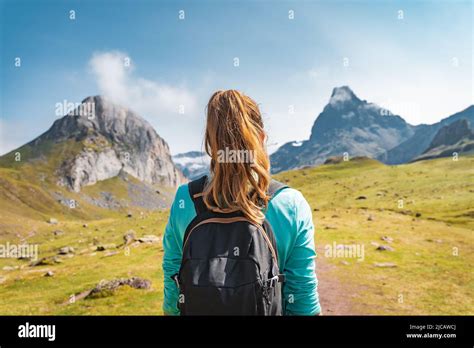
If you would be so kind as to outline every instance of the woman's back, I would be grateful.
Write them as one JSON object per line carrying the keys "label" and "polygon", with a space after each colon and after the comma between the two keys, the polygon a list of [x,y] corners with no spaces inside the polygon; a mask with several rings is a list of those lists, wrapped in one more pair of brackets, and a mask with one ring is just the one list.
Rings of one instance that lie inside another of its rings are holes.
{"label": "woman's back", "polygon": [[[291,188],[284,188],[276,194],[274,198],[270,201],[265,216],[272,227],[276,240],[280,270],[285,274],[286,281],[283,287],[283,294],[285,315],[314,315],[320,313],[319,300],[317,290],[317,280],[315,272],[314,229],[311,210],[308,204],[300,192]],[[163,309],[166,314],[173,315],[178,315],[179,311],[176,304],[178,299],[178,290],[171,277],[178,272],[181,263],[183,239],[187,227],[196,215],[194,205],[189,193],[188,185],[184,184],[178,188],[171,210],[168,224],[166,228],[163,243],[165,253],[163,263],[165,290]]]}

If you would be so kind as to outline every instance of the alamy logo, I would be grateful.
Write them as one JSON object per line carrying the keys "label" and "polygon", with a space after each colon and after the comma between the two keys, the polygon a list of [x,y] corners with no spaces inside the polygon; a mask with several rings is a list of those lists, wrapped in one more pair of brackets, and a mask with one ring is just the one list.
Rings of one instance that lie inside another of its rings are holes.
{"label": "alamy logo", "polygon": [[18,330],[18,337],[23,338],[46,338],[50,341],[55,341],[55,325],[40,325],[30,324],[27,322],[23,325],[19,325]]}

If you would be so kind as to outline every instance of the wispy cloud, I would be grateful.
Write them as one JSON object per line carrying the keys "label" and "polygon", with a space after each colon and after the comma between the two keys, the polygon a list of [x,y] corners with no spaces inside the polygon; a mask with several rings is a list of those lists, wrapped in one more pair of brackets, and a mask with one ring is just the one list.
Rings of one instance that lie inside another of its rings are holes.
{"label": "wispy cloud", "polygon": [[195,95],[183,86],[174,86],[157,81],[153,81],[142,77],[135,76],[134,72],[135,68],[132,58],[125,53],[118,51],[110,51],[108,52],[97,52],[93,54],[89,62],[89,66],[94,76],[99,89],[100,93],[125,106],[129,107],[143,115],[150,118],[159,117],[161,120],[181,114],[194,114],[197,104]]}

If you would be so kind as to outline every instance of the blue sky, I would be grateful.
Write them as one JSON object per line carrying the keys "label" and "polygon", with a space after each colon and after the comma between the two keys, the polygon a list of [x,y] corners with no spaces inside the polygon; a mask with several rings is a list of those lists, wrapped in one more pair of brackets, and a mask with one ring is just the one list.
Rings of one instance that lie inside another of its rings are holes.
{"label": "blue sky", "polygon": [[[472,1],[161,1],[22,1],[0,0],[1,6],[1,62],[0,155],[34,138],[46,130],[59,115],[55,115],[56,103],[78,102],[90,95],[103,94],[135,110],[152,124],[175,153],[201,148],[205,117],[205,105],[210,95],[217,89],[238,89],[254,98],[259,104],[264,115],[271,144],[308,138],[314,120],[327,102],[334,86],[349,85],[359,97],[383,106],[414,124],[435,122],[473,104]],[[14,66],[16,57],[21,57],[21,67]],[[179,10],[184,10],[185,20],[179,18]],[[70,10],[75,11],[75,20],[70,19]],[[294,19],[289,18],[289,10],[294,11]],[[239,58],[239,66],[234,66],[234,58]]]}

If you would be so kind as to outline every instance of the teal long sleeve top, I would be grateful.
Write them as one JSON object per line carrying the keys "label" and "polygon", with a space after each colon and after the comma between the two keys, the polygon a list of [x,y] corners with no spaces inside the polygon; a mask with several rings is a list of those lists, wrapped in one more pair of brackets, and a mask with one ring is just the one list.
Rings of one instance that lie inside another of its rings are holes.
{"label": "teal long sleeve top", "polygon": [[[311,209],[308,203],[300,192],[291,188],[284,188],[278,192],[269,203],[265,216],[271,225],[276,239],[280,270],[285,274],[286,281],[283,286],[284,315],[315,315],[321,312],[317,288],[318,284],[315,270],[316,266],[315,261],[316,255],[314,241],[314,228]],[[163,241],[164,255],[162,264],[164,276],[164,291],[163,312],[168,315],[179,315],[177,304],[179,294],[177,286],[170,276],[178,273],[181,263],[183,239],[187,226],[196,215],[195,209],[186,184],[179,186],[172,205],[168,222],[165,231]]]}

